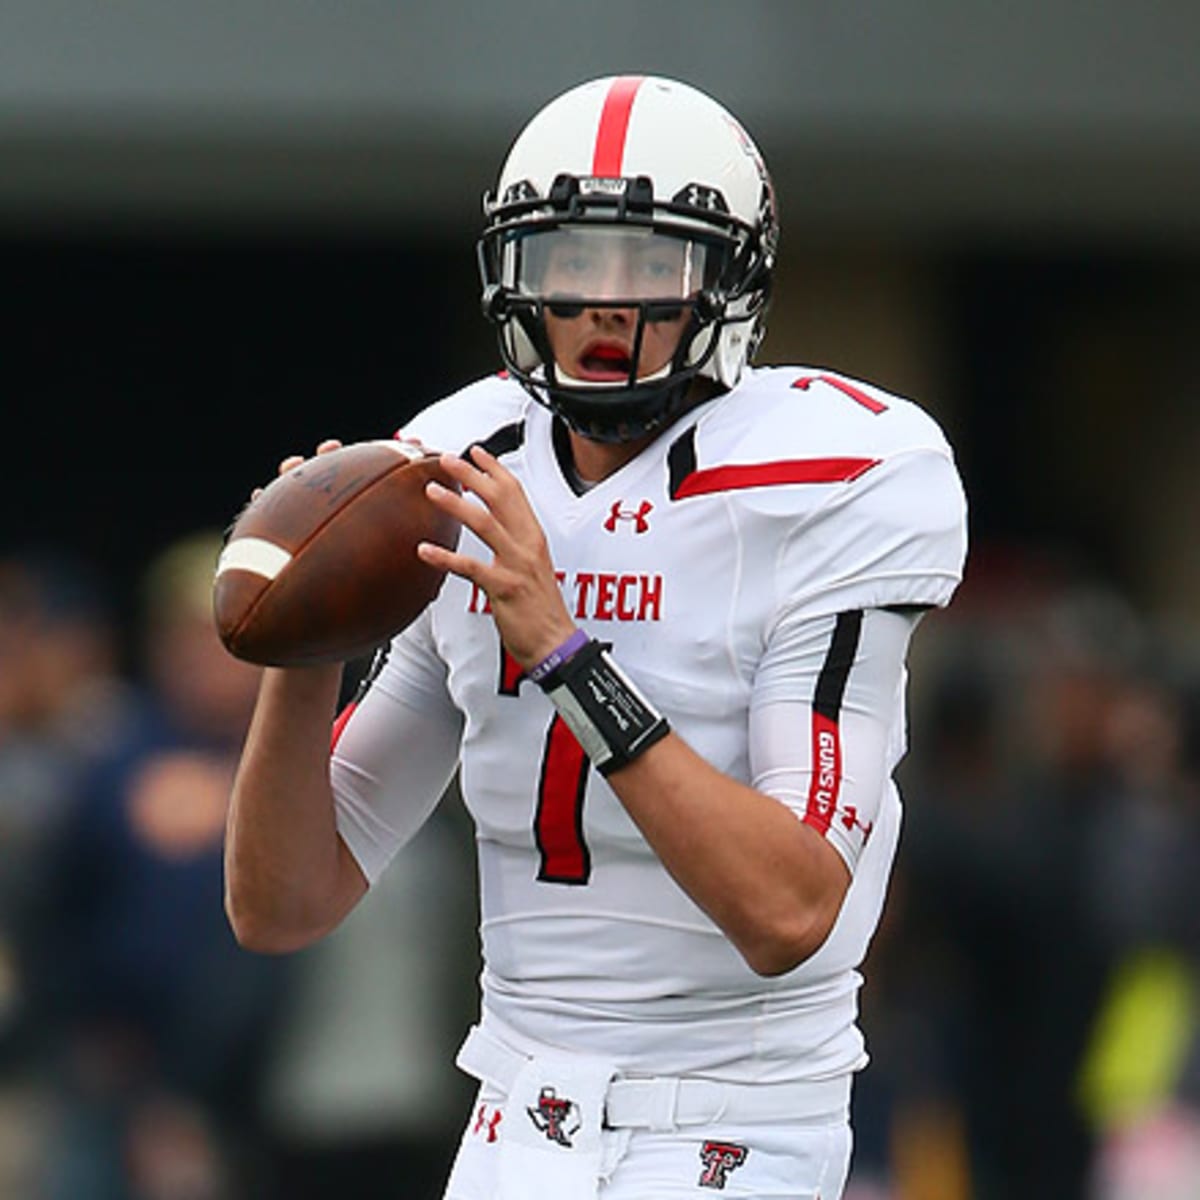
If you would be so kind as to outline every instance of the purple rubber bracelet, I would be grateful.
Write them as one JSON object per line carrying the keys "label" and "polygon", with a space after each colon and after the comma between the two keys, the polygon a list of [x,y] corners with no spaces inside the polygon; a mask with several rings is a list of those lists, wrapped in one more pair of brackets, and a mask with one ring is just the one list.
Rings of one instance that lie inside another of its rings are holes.
{"label": "purple rubber bracelet", "polygon": [[589,643],[590,639],[584,631],[577,629],[568,639],[527,672],[528,677],[535,683],[539,684],[556,669],[567,661]]}

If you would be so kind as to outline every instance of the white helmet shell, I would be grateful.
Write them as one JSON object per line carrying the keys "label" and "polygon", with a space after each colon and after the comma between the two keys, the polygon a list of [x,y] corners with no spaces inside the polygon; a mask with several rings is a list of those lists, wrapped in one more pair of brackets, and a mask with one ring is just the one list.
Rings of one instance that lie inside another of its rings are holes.
{"label": "white helmet shell", "polygon": [[[705,299],[705,314],[688,346],[682,348],[680,368],[733,387],[761,338],[778,235],[774,191],[760,152],[737,120],[719,103],[690,85],[653,76],[613,76],[582,83],[551,101],[529,121],[512,146],[501,171],[496,191],[484,201],[490,224],[480,245],[485,287],[490,283],[486,247],[497,230],[534,229],[539,220],[570,221],[547,204],[564,177],[573,181],[580,201],[614,200],[637,184],[649,192],[654,226],[685,235],[690,229],[709,236],[720,235],[729,246],[729,272]],[[522,371],[534,370],[544,357],[527,328],[510,331],[507,354]]]}
{"label": "white helmet shell", "polygon": [[581,177],[650,177],[656,198],[671,199],[694,183],[719,189],[731,213],[751,226],[759,223],[764,185],[770,186],[765,164],[755,144],[734,117],[712,98],[689,85],[663,78],[628,76],[600,79],[581,84],[553,100],[531,119],[511,148],[500,175],[498,193],[502,198],[510,186],[527,180],[545,197],[557,175],[564,173]]}

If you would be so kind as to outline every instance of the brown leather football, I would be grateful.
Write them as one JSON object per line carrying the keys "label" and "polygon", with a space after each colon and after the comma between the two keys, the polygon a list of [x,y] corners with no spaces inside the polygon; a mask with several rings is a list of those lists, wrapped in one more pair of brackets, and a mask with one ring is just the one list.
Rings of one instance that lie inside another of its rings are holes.
{"label": "brown leather football", "polygon": [[416,544],[426,540],[454,548],[460,525],[437,509],[424,494],[431,478],[457,491],[457,485],[441,470],[437,456],[402,442],[380,440],[352,444],[312,458],[275,479],[237,516],[217,565],[213,600],[216,625],[223,643],[235,656],[260,665],[296,666],[348,660],[367,653],[410,624],[437,594],[445,574],[417,558]]}

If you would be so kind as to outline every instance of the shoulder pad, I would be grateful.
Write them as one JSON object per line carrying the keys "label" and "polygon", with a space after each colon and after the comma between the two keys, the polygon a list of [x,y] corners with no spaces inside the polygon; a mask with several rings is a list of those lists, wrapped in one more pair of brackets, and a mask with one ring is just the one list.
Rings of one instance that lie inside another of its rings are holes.
{"label": "shoulder pad", "polygon": [[901,451],[925,448],[948,452],[946,441],[935,420],[917,404],[867,383],[822,368],[780,367],[749,371],[741,384],[697,423],[701,456],[713,462],[822,458],[882,458]]}
{"label": "shoulder pad", "polygon": [[397,431],[396,436],[417,439],[430,449],[461,454],[471,443],[488,441],[499,431],[522,421],[532,401],[526,392],[506,374],[496,374],[476,381],[419,412]]}

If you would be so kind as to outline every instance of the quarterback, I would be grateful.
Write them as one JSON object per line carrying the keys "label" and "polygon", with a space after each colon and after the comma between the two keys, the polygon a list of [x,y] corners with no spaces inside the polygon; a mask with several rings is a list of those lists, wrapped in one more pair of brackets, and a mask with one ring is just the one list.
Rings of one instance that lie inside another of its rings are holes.
{"label": "quarterback", "polygon": [[756,145],[726,109],[689,86],[649,76],[587,82],[552,101],[521,131],[488,198],[479,254],[486,313],[497,329],[504,370],[428,407],[397,434],[438,450],[462,494],[430,484],[429,497],[463,523],[458,547],[421,546],[422,557],[449,572],[438,598],[386,650],[329,738],[340,675],[337,667],[267,670],[233,793],[227,853],[228,913],[243,944],[275,953],[303,946],[337,925],[425,820],[456,771],[477,832],[483,968],[480,1016],[457,1060],[480,1084],[446,1191],[447,1200],[655,1200],[711,1194],[837,1200],[849,1169],[851,1079],[868,1061],[857,1019],[858,972],[883,904],[902,811],[891,773],[904,752],[907,645],[922,613],[951,600],[965,554],[965,504],[951,452],[937,425],[913,403],[824,368],[750,366],[763,330],[778,236],[774,190]]}

